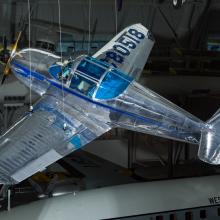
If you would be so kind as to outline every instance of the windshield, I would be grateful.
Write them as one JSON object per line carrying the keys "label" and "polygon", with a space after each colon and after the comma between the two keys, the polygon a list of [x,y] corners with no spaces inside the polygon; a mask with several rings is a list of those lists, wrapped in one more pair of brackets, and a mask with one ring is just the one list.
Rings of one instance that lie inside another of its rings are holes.
{"label": "windshield", "polygon": [[90,60],[86,59],[82,61],[81,61],[77,68],[77,71],[81,72],[88,76],[89,77],[96,79],[94,80],[99,80],[105,71],[105,68],[104,68],[96,63],[95,64]]}
{"label": "windshield", "polygon": [[106,74],[104,78],[101,82],[96,93],[95,98],[98,99],[111,99],[116,97],[123,93],[124,91],[129,85],[133,79],[127,75],[126,75],[118,70],[113,68],[109,71]]}
{"label": "windshield", "polygon": [[65,65],[62,72],[62,77],[65,81],[67,79],[69,87],[80,92],[81,93],[89,97],[97,99],[111,99],[116,97],[122,93],[126,89],[133,79],[119,70],[115,68],[110,65],[90,57],[83,57],[76,60]]}

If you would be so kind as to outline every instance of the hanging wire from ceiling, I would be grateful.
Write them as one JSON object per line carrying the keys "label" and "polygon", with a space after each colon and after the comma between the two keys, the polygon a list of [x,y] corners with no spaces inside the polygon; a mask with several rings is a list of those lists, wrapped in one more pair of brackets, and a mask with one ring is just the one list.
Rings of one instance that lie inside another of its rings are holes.
{"label": "hanging wire from ceiling", "polygon": [[88,55],[90,55],[91,43],[91,0],[87,0],[90,2],[88,2],[89,6],[88,11],[88,19],[89,17],[88,22],[88,31],[89,29],[88,36]]}
{"label": "hanging wire from ceiling", "polygon": [[118,30],[118,11],[117,0],[115,0],[115,6],[114,4],[115,8],[114,6],[115,10],[115,33],[117,36]]}
{"label": "hanging wire from ceiling", "polygon": [[33,111],[32,98],[32,59],[30,50],[31,46],[31,13],[30,0],[28,0],[28,40],[29,44],[28,42],[29,52],[29,111],[31,112]]}
{"label": "hanging wire from ceiling", "polygon": [[59,42],[60,52],[61,62],[63,62],[63,58],[62,43],[62,34],[61,19],[61,9],[60,0],[57,0],[58,6],[58,17],[59,31]]}
{"label": "hanging wire from ceiling", "polygon": [[[59,42],[60,52],[61,62],[63,65],[63,59],[62,42],[62,34],[61,17],[61,7],[60,0],[57,0],[58,6],[58,15],[59,31]],[[63,128],[65,131],[67,126],[66,122],[65,115],[64,116],[65,104],[65,99],[64,86],[63,73],[63,69],[62,67],[61,77],[62,93],[62,104],[63,120]]]}

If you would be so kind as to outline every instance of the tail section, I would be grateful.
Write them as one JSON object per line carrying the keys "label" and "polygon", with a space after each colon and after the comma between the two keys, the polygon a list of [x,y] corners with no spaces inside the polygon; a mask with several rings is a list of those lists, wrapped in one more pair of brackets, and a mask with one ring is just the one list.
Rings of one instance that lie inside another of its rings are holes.
{"label": "tail section", "polygon": [[207,123],[201,133],[200,145],[199,148],[198,157],[205,162],[216,165],[220,164],[220,110],[215,113],[215,114]]}

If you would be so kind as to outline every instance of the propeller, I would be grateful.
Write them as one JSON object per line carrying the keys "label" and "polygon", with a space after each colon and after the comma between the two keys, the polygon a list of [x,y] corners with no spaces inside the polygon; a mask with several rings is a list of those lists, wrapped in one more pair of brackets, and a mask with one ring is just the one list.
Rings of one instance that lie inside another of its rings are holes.
{"label": "propeller", "polygon": [[21,32],[22,34],[21,30],[18,35],[17,39],[13,47],[9,58],[4,69],[3,73],[3,77],[1,83],[2,84],[3,84],[6,78],[10,73],[10,63],[17,49],[18,43],[21,37]]}
{"label": "propeller", "polygon": [[6,36],[4,36],[3,41],[3,47],[1,51],[0,52],[0,64],[5,67],[7,61],[9,56],[9,52],[7,48],[7,40]]}

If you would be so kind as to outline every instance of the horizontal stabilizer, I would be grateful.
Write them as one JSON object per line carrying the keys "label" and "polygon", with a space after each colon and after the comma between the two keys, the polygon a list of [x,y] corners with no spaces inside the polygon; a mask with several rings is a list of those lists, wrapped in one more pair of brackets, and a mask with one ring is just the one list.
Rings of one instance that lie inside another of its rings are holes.
{"label": "horizontal stabilizer", "polygon": [[218,111],[206,124],[204,128],[202,129],[200,143],[198,155],[199,158],[205,162],[216,165],[220,164],[220,111]]}

